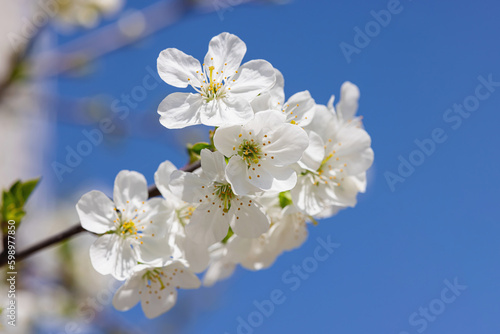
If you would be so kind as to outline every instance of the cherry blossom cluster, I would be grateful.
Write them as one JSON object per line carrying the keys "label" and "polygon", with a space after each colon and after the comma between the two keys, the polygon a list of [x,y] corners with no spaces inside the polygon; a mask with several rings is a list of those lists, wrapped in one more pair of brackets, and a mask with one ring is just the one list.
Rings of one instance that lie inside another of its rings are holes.
{"label": "cherry blossom cluster", "polygon": [[178,92],[167,96],[159,106],[160,121],[166,128],[173,129],[199,124],[215,127],[211,146],[200,151],[201,167],[194,172],[179,171],[169,160],[162,163],[155,174],[155,183],[162,196],[149,199],[145,176],[133,171],[120,171],[115,181],[113,200],[97,190],[85,194],[77,204],[77,210],[84,228],[99,235],[89,251],[92,263],[97,272],[126,281],[115,294],[113,304],[119,310],[127,310],[140,302],[146,316],[152,318],[169,310],[176,303],[177,289],[196,289],[202,285],[209,286],[231,275],[238,264],[252,271],[270,267],[279,255],[303,245],[307,237],[309,223],[321,218],[331,217],[343,208],[356,206],[356,195],[366,189],[366,173],[374,158],[370,138],[357,115],[359,89],[349,81],[342,85],[339,100],[334,107],[333,95],[326,106],[316,104],[308,91],[299,92],[285,100],[283,75],[265,60],[254,60],[241,64],[247,46],[235,35],[222,33],[211,40],[203,63],[177,49],[170,48],[161,52],[158,59],[158,71],[161,78],[170,85],[181,88],[191,87],[194,92]]}

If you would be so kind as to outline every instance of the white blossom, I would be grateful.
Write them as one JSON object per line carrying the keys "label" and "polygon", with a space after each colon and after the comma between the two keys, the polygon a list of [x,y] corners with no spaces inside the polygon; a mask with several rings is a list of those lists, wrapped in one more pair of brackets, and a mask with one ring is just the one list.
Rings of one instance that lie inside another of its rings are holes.
{"label": "white blossom", "polygon": [[228,250],[227,244],[220,243],[216,243],[210,247],[210,261],[209,266],[203,278],[203,285],[208,287],[212,286],[217,282],[225,279],[231,276],[234,272],[238,262],[231,258],[232,253]]}
{"label": "white blossom", "polygon": [[142,174],[136,172],[123,170],[117,175],[114,188],[114,202],[103,193],[98,191],[92,191],[82,196],[76,207],[83,228],[99,235],[90,249],[90,255],[93,266],[100,273],[104,275],[111,274],[118,280],[123,280],[129,276],[133,268],[138,262],[151,263],[159,261],[157,249],[161,243],[161,239],[166,232],[173,213],[162,198],[155,198],[148,200],[148,192],[146,180]]}
{"label": "white blossom", "polygon": [[274,70],[271,64],[264,60],[252,60],[240,66],[246,51],[246,44],[236,36],[228,33],[222,33],[211,40],[209,44],[209,50],[202,65],[194,58],[175,48],[170,48],[161,52],[158,59],[158,73],[165,82],[175,87],[184,88],[191,86],[197,93],[183,93],[179,92],[168,95],[161,103],[158,108],[161,124],[170,129],[181,128],[192,125],[201,124],[212,126],[219,126],[231,124],[242,124],[252,119],[254,115],[250,102],[261,93],[273,86],[276,79]]}
{"label": "white blossom", "polygon": [[341,101],[337,104],[339,112],[334,111],[332,98],[328,107],[318,105],[313,122],[306,127],[309,132],[310,143],[299,164],[299,176],[296,187],[291,190],[293,202],[300,210],[309,215],[313,216],[329,210],[333,213],[339,209],[330,210],[331,206],[338,207],[355,206],[357,192],[364,192],[366,185],[366,170],[371,166],[374,156],[371,147],[371,138],[362,127],[359,119],[354,117],[357,107],[359,92],[353,84],[348,83],[343,85]]}
{"label": "white blossom", "polygon": [[218,281],[225,279],[231,276],[238,265],[250,270],[261,270],[270,267],[283,252],[292,250],[301,246],[307,238],[308,233],[307,231],[306,216],[296,210],[294,206],[288,205],[283,209],[280,207],[277,194],[273,196],[268,196],[260,198],[262,203],[271,219],[271,226],[269,230],[257,238],[243,238],[234,234],[223,243],[214,244],[210,249],[210,264],[206,273],[203,279],[203,285],[208,286],[212,286]]}
{"label": "white blossom", "polygon": [[163,196],[170,204],[174,208],[175,212],[169,233],[165,237],[166,239],[165,244],[169,245],[174,252],[170,255],[174,259],[181,259],[185,260],[187,266],[194,272],[200,272],[206,269],[209,261],[209,252],[207,246],[195,242],[186,236],[185,227],[191,222],[191,217],[197,205],[185,202],[170,191],[169,186],[172,173],[178,169],[169,161],[165,161],[159,167],[155,175],[155,183]]}
{"label": "white blossom", "polygon": [[226,178],[226,164],[224,156],[218,151],[214,152],[204,149],[201,153],[201,175],[179,171],[173,171],[171,178],[170,187],[171,191],[183,200],[197,205],[191,216],[190,222],[186,227],[187,236],[198,243],[205,245],[211,245],[222,240],[227,234],[230,225],[235,234],[246,237],[257,237],[269,229],[269,219],[263,210],[260,204],[250,197],[246,196],[240,196],[234,193],[232,186]]}
{"label": "white blossom", "polygon": [[254,119],[243,125],[237,125],[220,127],[215,133],[214,138],[215,147],[223,154],[230,158],[226,172],[227,178],[236,194],[242,195],[253,194],[259,191],[285,191],[294,187],[297,179],[296,173],[290,166],[298,161],[307,147],[309,142],[307,134],[302,128],[296,125],[285,123],[285,115],[277,111],[269,110],[257,113]]}
{"label": "white blossom", "polygon": [[299,247],[307,240],[309,222],[335,215],[339,210],[356,205],[358,193],[366,191],[366,174],[374,159],[370,135],[365,131],[360,117],[356,116],[360,93],[356,85],[346,81],[341,87],[340,100],[334,107],[334,96],[326,105],[317,105],[307,90],[294,94],[285,101],[283,75],[264,60],[254,60],[241,65],[247,47],[235,34],[223,33],[212,38],[203,64],[176,49],[170,48],[161,52],[158,61],[158,72],[163,80],[174,87],[182,88],[193,87],[196,93],[179,92],[168,95],[158,107],[161,124],[170,129],[202,124],[216,127],[210,141],[199,154],[190,154],[191,160],[201,159],[201,168],[193,172],[180,171],[169,161],[162,162],[155,174],[155,183],[163,198],[148,199],[146,179],[139,172],[121,171],[115,181],[113,201],[100,192],[93,191],[84,195],[77,204],[77,210],[83,227],[99,236],[89,251],[94,269],[103,274],[111,274],[119,280],[127,279],[114,296],[113,305],[124,312],[140,302],[146,317],[154,318],[175,306],[178,288],[195,289],[202,285],[196,274],[204,272],[203,285],[210,286],[232,275],[238,266],[254,271],[269,268],[281,254]]}
{"label": "white blossom", "polygon": [[289,205],[282,209],[280,208],[279,203],[272,203],[273,207],[266,206],[266,211],[270,214],[271,220],[271,226],[269,230],[257,238],[243,238],[236,235],[228,241],[227,246],[230,257],[233,261],[240,264],[245,268],[251,270],[260,270],[270,267],[275,261],[284,251],[289,251],[298,248],[304,243],[308,236],[306,220],[306,216],[300,212],[294,207]]}
{"label": "white blossom", "polygon": [[252,106],[255,113],[267,110],[276,110],[282,112],[286,117],[286,122],[299,125],[303,127],[309,124],[313,119],[316,108],[315,102],[308,90],[300,92],[293,95],[285,102],[284,83],[283,75],[279,71],[275,69],[276,75],[276,83],[270,90],[261,94],[252,101]]}
{"label": "white blossom", "polygon": [[137,266],[133,274],[116,292],[113,298],[113,304],[116,309],[123,311],[127,311],[140,302],[144,313],[148,318],[154,318],[168,311],[175,305],[177,298],[177,289],[196,289],[200,287],[201,283],[197,276],[192,272],[182,263],[178,261],[173,261],[162,267],[150,267],[143,265]]}

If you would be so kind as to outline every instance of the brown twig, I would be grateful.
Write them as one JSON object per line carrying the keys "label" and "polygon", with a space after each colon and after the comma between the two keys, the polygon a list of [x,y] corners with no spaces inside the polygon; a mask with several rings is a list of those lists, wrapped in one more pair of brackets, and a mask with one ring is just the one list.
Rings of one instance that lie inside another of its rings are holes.
{"label": "brown twig", "polygon": [[[86,231],[79,222],[76,225],[39,243],[30,247],[23,251],[16,253],[15,258],[16,261],[20,261],[29,256],[41,250],[57,244],[74,236],[82,232]],[[180,169],[187,172],[192,172],[201,167],[200,160],[193,163],[185,166]],[[0,267],[6,265],[8,262],[8,257],[7,250],[5,247],[3,251],[0,255]],[[155,197],[161,195],[159,191],[155,185],[149,186],[148,193],[149,197]]]}

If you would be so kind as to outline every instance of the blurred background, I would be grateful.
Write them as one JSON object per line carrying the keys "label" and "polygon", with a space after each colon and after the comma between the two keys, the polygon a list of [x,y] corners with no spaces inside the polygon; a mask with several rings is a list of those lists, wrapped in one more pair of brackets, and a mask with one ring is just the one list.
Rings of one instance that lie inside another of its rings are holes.
{"label": "blurred background", "polygon": [[[157,106],[166,95],[178,90],[160,81],[156,71],[156,59],[160,51],[172,46],[202,60],[212,37],[225,31],[238,35],[249,47],[245,60],[264,58],[284,74],[286,95],[308,89],[318,103],[326,104],[332,94],[339,96],[340,85],[347,80],[359,85],[361,93],[359,114],[364,116],[364,124],[372,139],[376,160],[369,173],[368,191],[360,195],[357,208],[348,209],[310,229],[309,239],[300,249],[284,254],[271,268],[256,273],[238,269],[233,277],[210,288],[181,292],[175,309],[153,321],[145,318],[139,306],[125,313],[114,310],[110,301],[117,284],[111,278],[98,275],[89,263],[88,248],[95,238],[83,234],[18,263],[18,326],[11,329],[2,313],[3,331],[17,333],[389,333],[500,333],[500,288],[500,252],[499,157],[500,47],[498,40],[500,5],[497,1],[453,1],[405,0],[341,1],[149,0],[51,0],[44,1],[6,0],[0,12],[0,186],[7,188],[16,180],[43,177],[27,206],[27,215],[16,233],[18,251],[78,223],[74,205],[83,193],[95,189],[111,194],[114,177],[122,168],[142,172],[151,184],[158,165],[168,159],[179,167],[187,163],[186,145],[207,138],[209,129],[202,126],[180,130],[167,130],[158,123]],[[292,270],[308,261],[319,244],[318,237],[341,245],[323,262],[302,276]],[[286,300],[264,316],[254,317],[262,301],[269,299],[274,290],[281,290]],[[0,303],[7,304],[7,285],[1,280]]]}

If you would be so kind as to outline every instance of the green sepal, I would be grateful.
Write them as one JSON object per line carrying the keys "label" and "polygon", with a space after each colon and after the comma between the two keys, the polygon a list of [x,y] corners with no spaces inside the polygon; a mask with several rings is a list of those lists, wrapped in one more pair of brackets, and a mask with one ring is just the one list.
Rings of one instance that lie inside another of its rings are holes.
{"label": "green sepal", "polygon": [[231,237],[234,233],[231,227],[229,227],[228,232],[226,236],[221,242],[221,243],[226,244]]}
{"label": "green sepal", "polygon": [[285,208],[285,207],[293,204],[293,202],[291,196],[290,191],[287,191],[279,193],[279,198],[280,206],[281,208]]}

